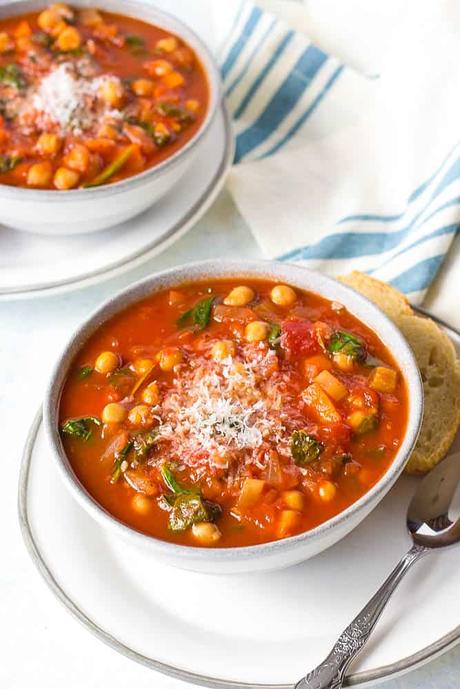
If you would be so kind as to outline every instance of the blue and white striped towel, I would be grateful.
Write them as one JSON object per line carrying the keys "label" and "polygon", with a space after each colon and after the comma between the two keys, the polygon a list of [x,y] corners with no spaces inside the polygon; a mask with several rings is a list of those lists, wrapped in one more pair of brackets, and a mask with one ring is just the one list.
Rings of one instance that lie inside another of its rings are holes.
{"label": "blue and white striped towel", "polygon": [[414,302],[420,302],[437,272],[460,226],[460,74],[460,16],[455,1],[417,3],[417,12],[401,30],[378,79],[370,79],[353,71],[309,42],[306,36],[246,0],[235,9],[233,28],[219,56],[226,97],[234,119],[236,139],[236,160],[227,185],[266,256],[299,262],[334,275],[358,269],[385,280],[404,291]]}

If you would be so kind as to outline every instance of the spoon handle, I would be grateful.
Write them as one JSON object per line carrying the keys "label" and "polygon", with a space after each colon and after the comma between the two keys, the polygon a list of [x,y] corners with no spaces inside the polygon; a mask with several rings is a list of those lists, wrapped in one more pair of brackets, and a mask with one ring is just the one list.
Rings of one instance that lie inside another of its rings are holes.
{"label": "spoon handle", "polygon": [[415,544],[400,561],[380,588],[346,629],[342,633],[330,653],[324,661],[296,684],[294,689],[338,689],[342,687],[347,667],[364,646],[382,613],[390,597],[409,568],[430,549]]}

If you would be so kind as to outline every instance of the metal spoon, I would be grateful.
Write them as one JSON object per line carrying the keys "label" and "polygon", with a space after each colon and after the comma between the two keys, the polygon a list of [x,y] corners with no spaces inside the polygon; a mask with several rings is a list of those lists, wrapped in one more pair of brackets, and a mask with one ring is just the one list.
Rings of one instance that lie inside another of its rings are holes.
{"label": "metal spoon", "polygon": [[340,636],[330,653],[324,661],[296,684],[294,689],[340,689],[343,685],[346,670],[351,662],[363,648],[370,636],[390,597],[410,567],[422,557],[433,550],[454,545],[460,541],[460,518],[453,523],[447,514],[460,479],[460,453],[458,452],[446,458],[422,480],[409,506],[407,517],[407,527],[412,537],[413,545],[372,598]]}

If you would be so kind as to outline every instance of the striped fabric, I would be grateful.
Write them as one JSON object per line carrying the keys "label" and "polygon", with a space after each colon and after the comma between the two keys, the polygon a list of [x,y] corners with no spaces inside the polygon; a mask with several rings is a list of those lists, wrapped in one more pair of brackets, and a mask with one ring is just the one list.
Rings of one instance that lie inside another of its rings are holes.
{"label": "striped fabric", "polygon": [[[339,84],[351,70],[309,42],[303,34],[296,33],[282,21],[263,11],[251,2],[244,0],[237,13],[235,23],[221,54],[221,69],[227,102],[233,116],[236,139],[236,163],[242,166],[262,160],[308,141],[315,114],[320,119]],[[306,233],[292,249],[277,258],[302,264],[334,274],[359,269],[389,282],[419,302],[435,276],[459,228],[460,210],[460,145],[453,148],[430,177],[413,190],[395,212],[386,215],[367,207],[356,213],[340,216],[328,230],[312,237]]]}
{"label": "striped fabric", "polygon": [[308,120],[340,76],[344,68],[340,63],[306,40],[305,36],[297,34],[281,21],[246,0],[241,6],[235,25],[223,52],[221,67],[227,101],[234,118],[236,138],[236,163],[265,157],[274,154],[284,146]]}

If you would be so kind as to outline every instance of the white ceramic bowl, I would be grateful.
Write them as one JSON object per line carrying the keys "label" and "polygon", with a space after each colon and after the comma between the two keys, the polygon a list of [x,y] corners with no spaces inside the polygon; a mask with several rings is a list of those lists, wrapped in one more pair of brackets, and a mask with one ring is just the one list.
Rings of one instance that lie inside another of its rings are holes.
{"label": "white ceramic bowl", "polygon": [[[179,36],[193,49],[201,62],[208,79],[209,93],[208,109],[202,125],[187,143],[170,157],[144,172],[116,183],[93,188],[62,191],[27,189],[0,184],[0,222],[18,229],[41,234],[65,236],[80,233],[87,233],[105,229],[133,217],[152,205],[168,192],[190,167],[215,115],[221,99],[221,89],[218,69],[207,48],[194,32],[174,17],[155,8],[149,0],[98,0],[90,4],[86,0],[72,0],[72,6],[79,7],[93,4],[104,10],[134,17],[158,26]],[[49,2],[42,0],[16,0],[0,7],[0,18],[18,15],[47,6]]]}
{"label": "white ceramic bowl", "polygon": [[[396,481],[403,469],[417,438],[423,414],[423,391],[419,371],[410,347],[394,324],[372,303],[349,288],[321,274],[293,265],[265,261],[239,262],[222,260],[194,263],[159,273],[130,287],[103,304],[86,320],[69,341],[54,370],[48,387],[44,404],[44,425],[54,459],[65,483],[79,503],[109,532],[128,540],[133,546],[145,549],[153,556],[180,568],[217,573],[224,573],[279,569],[306,560],[337,542],[358,525],[379,502]],[[344,304],[348,310],[375,332],[392,353],[405,379],[408,391],[409,405],[408,425],[403,441],[391,466],[375,486],[347,509],[314,529],[286,539],[248,547],[210,549],[180,545],[159,540],[130,528],[113,517],[91,497],[76,477],[67,458],[60,438],[58,421],[61,392],[70,367],[78,351],[90,336],[106,321],[132,304],[158,291],[198,279],[221,278],[245,278],[258,277],[290,284]]]}

